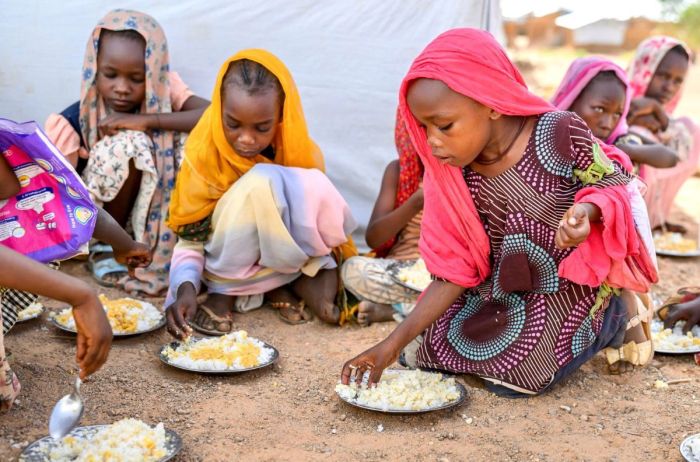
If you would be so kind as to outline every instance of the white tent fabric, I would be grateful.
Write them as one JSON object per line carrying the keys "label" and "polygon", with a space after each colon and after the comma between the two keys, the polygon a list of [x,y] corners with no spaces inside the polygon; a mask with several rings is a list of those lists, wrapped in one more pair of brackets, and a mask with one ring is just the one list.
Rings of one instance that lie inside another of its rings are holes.
{"label": "white tent fabric", "polygon": [[[502,41],[501,18],[497,0],[268,0],[256,2],[223,0],[166,2],[162,1],[74,1],[27,0],[3,2],[3,25],[0,31],[0,116],[18,121],[36,120],[42,123],[51,112],[58,112],[79,99],[81,61],[87,39],[97,20],[112,8],[129,8],[149,13],[161,23],[168,37],[172,66],[196,94],[209,99],[218,67],[225,59],[240,49],[252,47],[267,49],[279,56],[289,67],[300,89],[310,132],[325,153],[328,174],[350,204],[359,223],[368,221],[385,165],[396,156],[393,140],[393,129],[398,87],[412,60],[432,38],[445,30],[456,27],[481,27],[491,31]],[[355,232],[359,244],[363,243],[364,227]]]}

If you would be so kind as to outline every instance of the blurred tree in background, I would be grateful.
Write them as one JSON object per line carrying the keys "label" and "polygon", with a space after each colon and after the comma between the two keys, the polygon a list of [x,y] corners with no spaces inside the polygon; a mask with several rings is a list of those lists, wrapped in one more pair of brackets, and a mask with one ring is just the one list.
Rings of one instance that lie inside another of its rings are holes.
{"label": "blurred tree in background", "polygon": [[665,19],[673,23],[664,28],[664,32],[677,37],[687,42],[689,46],[695,50],[700,50],[700,1],[676,0],[659,0],[662,6],[662,13]]}

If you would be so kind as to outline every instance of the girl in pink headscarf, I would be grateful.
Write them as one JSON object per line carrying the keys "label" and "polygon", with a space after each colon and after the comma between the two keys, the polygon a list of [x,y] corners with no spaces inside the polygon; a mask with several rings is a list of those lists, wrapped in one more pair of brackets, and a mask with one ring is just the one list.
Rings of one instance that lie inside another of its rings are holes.
{"label": "girl in pink headscarf", "polygon": [[[478,375],[497,393],[512,396],[541,393],[576,369],[604,347],[621,343],[629,307],[615,294],[618,287],[646,291],[657,275],[635,230],[626,188],[631,178],[616,161],[610,160],[579,116],[558,110],[528,90],[520,74],[490,33],[472,29],[456,29],[440,35],[417,57],[403,82],[400,93],[400,106],[410,137],[424,164],[424,210],[419,251],[434,279],[408,317],[385,340],[344,364],[341,381],[360,380],[367,371],[369,384],[377,383],[382,372],[402,354],[404,365]],[[624,263],[634,258],[636,271]]]}
{"label": "girl in pink headscarf", "polygon": [[640,175],[648,186],[648,191],[645,197],[649,212],[652,227],[665,227],[671,231],[686,231],[683,227],[667,223],[667,218],[677,194],[684,182],[697,171],[700,154],[700,134],[695,124],[688,117],[674,118],[673,113],[681,97],[683,84],[687,74],[691,53],[684,43],[671,37],[658,36],[647,39],[639,46],[635,57],[628,72],[632,97],[627,122],[630,126],[630,132],[642,138],[662,143],[677,153],[678,162],[674,167],[661,169],[652,165],[642,165]]}
{"label": "girl in pink headscarf", "polygon": [[615,145],[628,155],[635,164],[649,165],[656,168],[667,168],[675,166],[678,161],[676,152],[660,143],[628,134],[629,128],[626,121],[632,97],[630,85],[624,70],[616,64],[606,58],[595,56],[591,56],[576,59],[572,62],[551,102],[559,109],[574,112],[586,122],[595,137],[610,145]]}

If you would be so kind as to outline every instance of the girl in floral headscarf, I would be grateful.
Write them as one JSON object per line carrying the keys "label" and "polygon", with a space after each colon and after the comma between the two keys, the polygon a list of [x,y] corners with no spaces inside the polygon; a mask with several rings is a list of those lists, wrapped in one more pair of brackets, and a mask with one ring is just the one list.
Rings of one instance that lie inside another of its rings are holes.
{"label": "girl in floral headscarf", "polygon": [[675,151],[680,161],[672,168],[660,169],[644,164],[640,171],[640,176],[647,182],[648,191],[645,197],[649,211],[652,227],[664,226],[671,231],[684,231],[683,227],[667,224],[667,216],[672,207],[675,197],[684,182],[696,171],[700,154],[700,142],[696,125],[688,118],[674,118],[673,113],[681,97],[682,89],[690,61],[691,52],[683,42],[670,37],[658,36],[647,39],[640,45],[628,72],[632,97],[629,113],[627,119],[631,132],[641,137],[661,142]]}
{"label": "girl in floral headscarf", "polygon": [[[164,223],[185,137],[182,132],[190,132],[209,102],[194,95],[175,72],[170,71],[167,42],[161,26],[150,15],[130,10],[114,10],[106,15],[95,27],[87,44],[83,68],[80,100],[59,114],[52,114],[46,122],[46,133],[82,174],[93,199],[113,216],[123,228],[129,220],[136,240],[147,244],[154,253],[152,265],[146,269],[139,269],[133,278],[127,277],[126,269],[115,263],[109,248],[99,248],[91,256],[93,272],[98,281],[106,285],[117,283],[126,290],[158,295],[167,287],[167,271],[176,237]],[[105,258],[96,258],[97,251],[106,252]]]}

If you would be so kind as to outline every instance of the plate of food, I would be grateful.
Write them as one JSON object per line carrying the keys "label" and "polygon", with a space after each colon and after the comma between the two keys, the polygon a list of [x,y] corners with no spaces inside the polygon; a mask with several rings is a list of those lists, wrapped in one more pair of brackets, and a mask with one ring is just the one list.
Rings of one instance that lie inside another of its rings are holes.
{"label": "plate of food", "polygon": [[700,352],[700,326],[695,326],[686,334],[681,333],[686,321],[680,321],[671,329],[665,329],[662,321],[654,319],[651,326],[653,346],[655,352],[665,354],[691,354]]}
{"label": "plate of food", "polygon": [[36,302],[31,304],[25,309],[21,310],[17,313],[17,322],[22,322],[38,318],[44,312],[44,306],[40,303]]}
{"label": "plate of food", "polygon": [[55,440],[48,436],[35,441],[24,449],[19,460],[23,462],[69,462],[113,460],[130,460],[146,462],[163,462],[171,459],[179,453],[182,447],[182,441],[179,435],[173,431],[164,427],[162,423],[152,426],[134,418],[127,418],[108,425],[98,425],[79,427],[60,440]]}
{"label": "plate of food", "polygon": [[656,233],[654,236],[654,243],[657,255],[680,257],[695,257],[700,256],[700,248],[698,245],[698,240],[684,237],[683,234],[675,232],[666,232],[662,233]]}
{"label": "plate of food", "polygon": [[[142,334],[156,330],[164,326],[166,322],[165,315],[153,305],[147,302],[128,298],[123,298],[111,300],[101,293],[99,297],[106,312],[115,337],[122,337]],[[50,320],[58,328],[69,332],[76,333],[75,321],[72,314],[72,308],[68,307],[57,314],[52,314]]]}
{"label": "plate of food", "polygon": [[687,462],[700,462],[700,433],[698,433],[687,437],[680,445],[680,451],[682,455]]}
{"label": "plate of food", "polygon": [[365,382],[358,386],[355,382],[349,385],[337,384],[335,390],[340,399],[351,405],[364,409],[391,414],[415,414],[441,410],[459,406],[466,398],[466,391],[463,385],[457,382],[454,377],[449,377],[440,373],[429,372],[418,370],[394,370],[384,370],[380,381],[376,386],[368,388]]}
{"label": "plate of food", "polygon": [[432,282],[431,275],[427,269],[425,263],[422,259],[414,260],[400,261],[390,264],[387,269],[389,276],[399,284],[403,286],[418,292],[423,292],[428,286]]}
{"label": "plate of food", "polygon": [[195,338],[189,337],[185,342],[173,342],[162,347],[159,353],[160,360],[170,366],[193,372],[208,374],[229,374],[245,372],[266,367],[277,361],[279,357],[278,349],[260,340],[248,336],[247,332],[240,330],[218,337]]}

